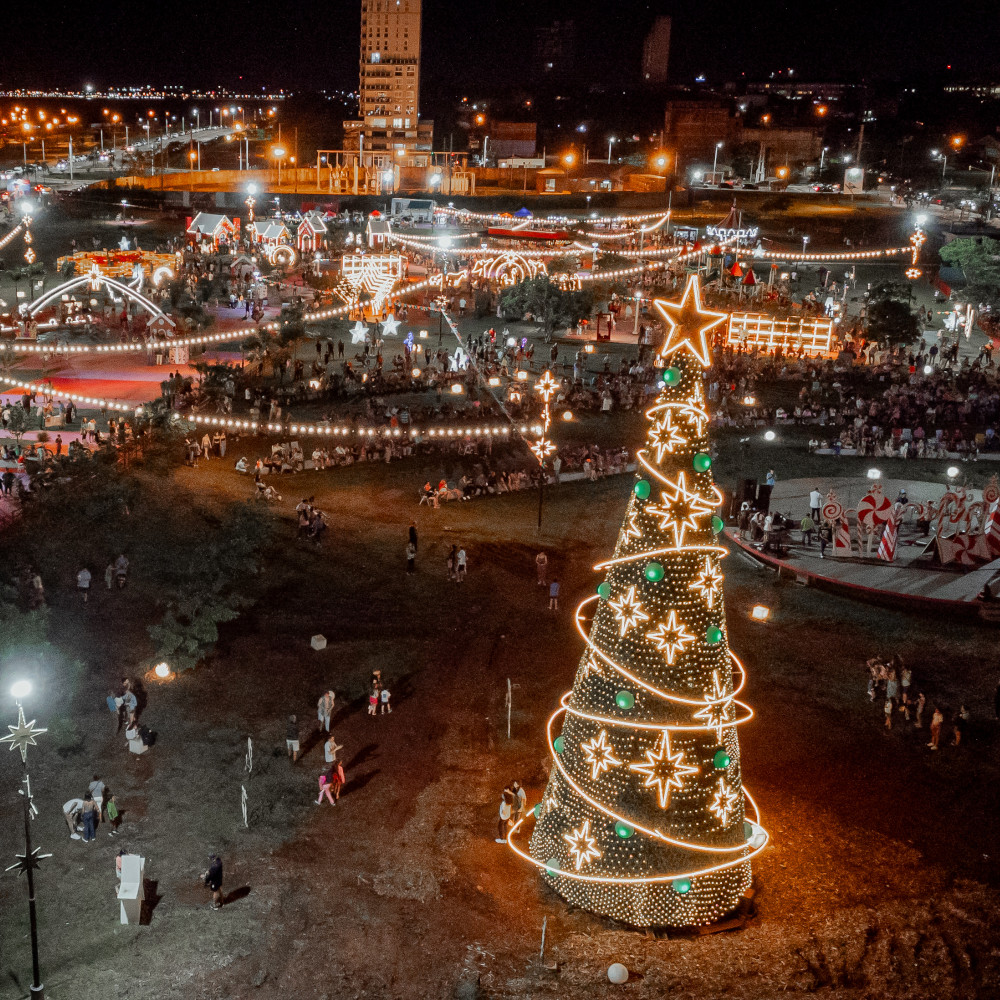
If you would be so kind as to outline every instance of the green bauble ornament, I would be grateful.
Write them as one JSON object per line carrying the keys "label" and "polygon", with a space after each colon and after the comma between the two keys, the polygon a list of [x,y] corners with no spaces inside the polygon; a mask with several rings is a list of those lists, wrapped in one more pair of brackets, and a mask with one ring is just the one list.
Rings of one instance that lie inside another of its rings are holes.
{"label": "green bauble ornament", "polygon": [[675,367],[670,367],[665,370],[663,374],[663,381],[669,386],[673,386],[678,384],[681,377],[681,373],[679,369]]}
{"label": "green bauble ornament", "polygon": [[749,841],[753,835],[754,831],[753,827],[751,823],[744,821],[744,835],[746,840]]}
{"label": "green bauble ornament", "polygon": [[713,755],[713,764],[716,769],[726,769],[732,761],[728,753],[725,749],[720,749]]}
{"label": "green bauble ornament", "polygon": [[645,571],[646,579],[652,582],[657,582],[663,579],[664,573],[663,565],[658,562],[654,561],[647,564]]}
{"label": "green bauble ornament", "polygon": [[539,803],[534,806],[532,811],[535,817],[537,818],[541,816],[542,808],[542,803]]}
{"label": "green bauble ornament", "polygon": [[564,748],[564,739],[561,735],[553,741],[553,748],[555,752],[561,754]]}
{"label": "green bauble ornament", "polygon": [[606,600],[611,596],[611,588],[610,584],[606,582],[602,582],[597,588],[597,594],[601,599]]}
{"label": "green bauble ornament", "polygon": [[618,821],[615,826],[615,832],[618,837],[622,839],[628,839],[632,837],[635,831],[631,825],[622,821]]}
{"label": "green bauble ornament", "polygon": [[721,641],[723,637],[723,631],[717,626],[710,626],[706,632],[706,638],[707,642],[714,645]]}
{"label": "green bauble ornament", "polygon": [[712,530],[717,534],[721,533],[724,528],[724,521],[718,515],[714,515],[712,519]]}
{"label": "green bauble ornament", "polygon": [[638,499],[645,499],[649,497],[651,488],[649,481],[642,479],[637,482],[634,486],[634,493]]}
{"label": "green bauble ornament", "polygon": [[706,472],[711,468],[712,462],[711,457],[706,453],[699,452],[694,455],[693,462],[694,469],[699,472]]}
{"label": "green bauble ornament", "polygon": [[554,876],[559,874],[559,862],[557,858],[553,857],[546,862],[545,869],[547,874]]}
{"label": "green bauble ornament", "polygon": [[635,702],[634,694],[626,690],[619,690],[616,695],[616,703],[619,708],[627,711],[633,709]]}
{"label": "green bauble ornament", "polygon": [[691,881],[687,878],[679,878],[672,881],[672,886],[677,893],[681,895],[687,894],[691,888]]}

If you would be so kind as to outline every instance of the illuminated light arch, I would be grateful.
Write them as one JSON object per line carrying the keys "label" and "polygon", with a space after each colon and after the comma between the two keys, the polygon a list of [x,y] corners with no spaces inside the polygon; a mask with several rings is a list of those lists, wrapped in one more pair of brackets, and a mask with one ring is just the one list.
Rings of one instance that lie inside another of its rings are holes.
{"label": "illuminated light arch", "polygon": [[476,277],[495,281],[502,285],[507,286],[547,273],[547,267],[542,259],[526,256],[515,251],[500,253],[491,258],[482,258],[476,261],[471,274]]}
{"label": "illuminated light arch", "polygon": [[135,289],[124,283],[103,273],[98,267],[94,266],[88,274],[73,277],[33,301],[28,307],[29,316],[33,316],[54,300],[71,291],[89,285],[92,292],[98,292],[103,285],[114,290],[124,297],[138,304],[153,317],[164,317],[165,313],[154,303]]}
{"label": "illuminated light arch", "polygon": [[286,244],[277,244],[267,249],[267,259],[272,266],[294,267],[298,259],[298,251],[293,247]]}
{"label": "illuminated light arch", "polygon": [[172,280],[175,276],[173,269],[165,265],[154,269],[152,276],[152,283],[155,287],[159,287],[164,280]]}

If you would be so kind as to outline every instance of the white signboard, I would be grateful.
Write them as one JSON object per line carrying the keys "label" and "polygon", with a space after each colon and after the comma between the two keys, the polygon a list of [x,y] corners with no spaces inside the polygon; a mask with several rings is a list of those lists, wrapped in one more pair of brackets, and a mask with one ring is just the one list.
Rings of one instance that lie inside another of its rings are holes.
{"label": "white signboard", "polygon": [[862,193],[863,189],[864,175],[864,169],[860,167],[850,167],[845,170],[844,186],[843,187],[844,192],[854,195]]}

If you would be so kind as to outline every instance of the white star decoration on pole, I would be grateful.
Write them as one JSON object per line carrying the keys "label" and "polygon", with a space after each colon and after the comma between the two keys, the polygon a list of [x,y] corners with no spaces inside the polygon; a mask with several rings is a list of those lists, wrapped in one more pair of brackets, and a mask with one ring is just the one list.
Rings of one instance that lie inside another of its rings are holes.
{"label": "white star decoration on pole", "polygon": [[699,530],[698,518],[711,513],[713,506],[697,493],[688,490],[686,482],[686,472],[679,472],[676,482],[665,482],[665,490],[661,493],[662,505],[650,505],[646,510],[661,519],[660,530],[665,531],[669,528],[673,529],[676,548],[682,548],[686,530]]}
{"label": "white star decoration on pole", "polygon": [[394,336],[398,336],[400,321],[395,318],[394,314],[390,314],[382,323],[382,333],[384,337]]}
{"label": "white star decoration on pole", "polygon": [[352,344],[364,343],[366,341],[369,330],[359,319],[350,331],[352,339]]}
{"label": "white star decoration on pole", "polygon": [[589,819],[584,821],[583,825],[569,834],[562,835],[568,844],[577,871],[591,860],[601,857],[601,853],[596,844],[596,839],[589,835]]}
{"label": "white star decoration on pole", "polygon": [[35,728],[35,720],[26,723],[22,706],[18,705],[18,721],[16,725],[8,725],[11,734],[0,739],[0,743],[8,742],[12,745],[8,748],[11,752],[16,749],[20,751],[22,762],[26,762],[28,746],[37,746],[35,737],[46,732],[45,728]]}
{"label": "white star decoration on pole", "polygon": [[656,787],[660,807],[665,810],[669,803],[669,796],[671,788],[679,789],[683,788],[683,779],[690,774],[697,773],[698,768],[684,764],[684,751],[671,752],[668,731],[663,731],[655,749],[645,750],[646,762],[635,762],[630,765],[630,770],[647,776],[643,787]]}
{"label": "white star decoration on pole", "polygon": [[620,765],[622,762],[614,756],[614,748],[609,744],[606,731],[602,729],[598,736],[581,744],[581,748],[587,761],[592,767],[592,780],[596,781],[600,774],[611,767]]}
{"label": "white star decoration on pole", "polygon": [[726,782],[724,778],[720,778],[709,809],[719,820],[723,827],[727,824],[735,809],[739,799],[738,795]]}
{"label": "white star decoration on pole", "polygon": [[733,703],[733,696],[727,694],[718,670],[714,670],[713,675],[713,683],[712,690],[705,698],[705,706],[694,714],[694,718],[703,720],[706,727],[715,731],[717,741],[721,743],[723,738],[723,733],[729,721]]}
{"label": "white star decoration on pole", "polygon": [[656,452],[656,463],[662,462],[664,455],[668,453],[672,454],[675,448],[687,444],[687,439],[681,435],[672,422],[672,413],[668,410],[660,421],[654,424],[650,433],[650,441]]}
{"label": "white star decoration on pole", "polygon": [[710,557],[706,555],[701,573],[689,586],[689,589],[696,590],[704,599],[709,609],[713,608],[716,595],[721,593],[723,581],[723,575],[716,565],[712,562]]}
{"label": "white star decoration on pole", "polygon": [[668,665],[672,665],[677,652],[683,652],[687,645],[694,641],[694,636],[687,631],[683,623],[678,621],[676,610],[671,609],[666,622],[662,623],[652,632],[646,633],[646,637],[653,641],[659,651],[663,652]]}
{"label": "white star decoration on pole", "polygon": [[613,610],[620,627],[620,634],[623,638],[628,631],[637,626],[640,621],[648,621],[650,616],[643,611],[641,603],[635,596],[635,587],[633,584],[616,601],[609,601],[609,605]]}

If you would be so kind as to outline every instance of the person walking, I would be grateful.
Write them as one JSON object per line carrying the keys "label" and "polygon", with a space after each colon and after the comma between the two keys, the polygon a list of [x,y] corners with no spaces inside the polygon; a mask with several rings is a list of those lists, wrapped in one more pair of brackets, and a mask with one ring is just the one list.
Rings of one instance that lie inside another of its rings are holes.
{"label": "person walking", "polygon": [[499,811],[496,842],[501,844],[506,841],[507,833],[510,826],[513,807],[514,796],[512,791],[509,787],[505,787],[503,791]]}
{"label": "person walking", "polygon": [[329,773],[324,772],[319,775],[318,781],[319,783],[319,796],[315,804],[321,806],[324,795],[332,806],[337,804],[331,793],[332,789]]}
{"label": "person walking", "polygon": [[418,549],[418,536],[415,522],[411,522],[408,531],[408,540],[413,546],[415,551]]}
{"label": "person walking", "polygon": [[461,583],[465,581],[467,569],[467,557],[464,546],[458,548],[456,556],[456,582]]}
{"label": "person walking", "polygon": [[379,700],[380,685],[377,681],[373,681],[370,689],[369,700],[368,714],[373,716],[376,714]]}
{"label": "person walking", "polygon": [[335,742],[334,735],[331,733],[324,744],[324,760],[327,765],[331,765],[336,762],[337,756],[337,751],[342,747]]}
{"label": "person walking", "polygon": [[111,592],[115,576],[115,567],[113,562],[110,562],[106,568],[104,574],[104,578],[107,590]]}
{"label": "person walking", "polygon": [[329,733],[330,729],[332,712],[334,708],[335,699],[335,695],[332,690],[328,690],[319,698],[317,711],[320,730],[324,730]]}
{"label": "person walking", "polygon": [[887,730],[891,730],[894,705],[893,699],[891,697],[887,696],[884,703],[884,725]]}
{"label": "person walking", "polygon": [[294,764],[296,762],[299,751],[299,731],[296,714],[292,714],[288,718],[286,726],[286,748],[287,754]]}
{"label": "person walking", "polygon": [[92,794],[89,790],[84,796],[84,802],[82,810],[83,832],[83,840],[86,844],[92,842],[96,837],[96,828],[99,815],[99,808],[95,802]]}
{"label": "person walking", "polygon": [[926,698],[923,692],[920,692],[916,700],[915,719],[915,728],[920,729],[922,728],[922,717],[926,702]]}
{"label": "person walking", "polygon": [[391,694],[387,688],[382,687],[380,691],[380,700],[381,710],[380,714],[391,714],[392,710],[390,703]]}
{"label": "person walking", "polygon": [[84,604],[88,603],[89,591],[92,577],[88,568],[85,566],[77,572],[77,586],[82,598]]}
{"label": "person walking", "polygon": [[346,782],[345,772],[341,762],[337,762],[328,775],[334,798],[334,804],[338,801],[342,790]]}
{"label": "person walking", "polygon": [[552,581],[549,587],[549,610],[558,611],[558,601],[560,590],[560,586],[559,581],[556,579]]}
{"label": "person walking", "polygon": [[951,745],[955,747],[960,747],[961,743],[967,724],[969,717],[969,713],[963,702],[953,720],[953,737]]}
{"label": "person walking", "polygon": [[456,569],[457,549],[456,545],[452,545],[447,557],[447,561],[448,579],[451,580],[455,579]]}
{"label": "person walking", "polygon": [[546,586],[546,581],[548,561],[547,555],[544,551],[540,551],[535,558],[537,574],[537,586]]}
{"label": "person walking", "polygon": [[927,746],[932,749],[937,750],[939,746],[940,737],[944,716],[939,707],[935,705],[933,711],[930,726],[930,731],[931,739]]}
{"label": "person walking", "polygon": [[514,795],[512,822],[515,824],[520,821],[523,815],[526,803],[526,793],[522,785],[519,781],[514,781],[511,787]]}
{"label": "person walking", "polygon": [[406,574],[412,574],[415,572],[415,560],[417,549],[413,541],[412,540],[407,543],[405,551],[406,557]]}
{"label": "person walking", "polygon": [[210,862],[208,869],[201,875],[204,885],[212,891],[212,902],[211,907],[214,911],[221,909],[223,904],[222,888],[223,882],[223,862],[217,854],[209,855]]}

